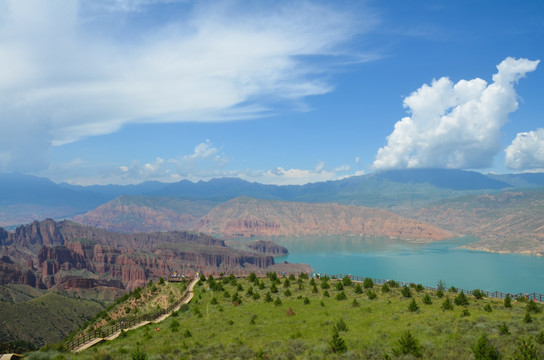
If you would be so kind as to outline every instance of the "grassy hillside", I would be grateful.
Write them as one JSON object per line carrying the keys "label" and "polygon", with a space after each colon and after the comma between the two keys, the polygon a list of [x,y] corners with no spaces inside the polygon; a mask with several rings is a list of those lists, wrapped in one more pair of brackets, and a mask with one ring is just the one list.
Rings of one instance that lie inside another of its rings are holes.
{"label": "grassy hillside", "polygon": [[18,302],[0,302],[0,343],[22,340],[32,343],[37,346],[60,341],[80,326],[85,321],[91,318],[104,308],[99,303],[92,301],[88,301],[70,298],[54,293],[48,293],[28,301]]}
{"label": "grassy hillside", "polygon": [[[494,348],[505,358],[510,358],[521,349],[532,351],[541,358],[544,354],[544,342],[542,305],[537,305],[535,310],[524,301],[512,302],[512,307],[507,309],[503,300],[467,296],[468,304],[457,305],[462,296],[452,291],[444,291],[442,298],[439,291],[418,290],[417,286],[405,289],[392,285],[387,288],[368,284],[368,289],[346,284],[341,290],[337,280],[290,279],[292,280],[269,278],[252,281],[231,279],[208,281],[196,287],[195,296],[191,304],[160,324],[151,324],[130,332],[115,341],[107,342],[77,354],[61,354],[64,359],[250,359],[329,359],[333,358],[370,359],[398,358],[407,359],[418,357],[429,359],[473,359],[473,349],[485,350],[485,346]],[[35,353],[30,358],[54,357],[56,353]],[[444,309],[447,302],[452,303],[452,308]]]}

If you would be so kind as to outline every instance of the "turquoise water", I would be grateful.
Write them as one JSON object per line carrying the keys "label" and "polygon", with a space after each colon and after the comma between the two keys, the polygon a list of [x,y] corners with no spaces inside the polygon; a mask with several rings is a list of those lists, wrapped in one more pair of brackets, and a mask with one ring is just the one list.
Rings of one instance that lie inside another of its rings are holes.
{"label": "turquoise water", "polygon": [[387,239],[372,239],[357,237],[301,237],[297,238],[275,238],[271,240],[288,248],[290,255],[276,258],[276,262],[284,261],[310,264],[316,273],[339,274],[350,274],[381,279],[393,279],[399,281],[419,283],[429,286],[435,286],[440,279],[448,285],[469,290],[477,288],[484,290],[514,293],[537,293],[544,294],[544,257],[512,254],[499,254],[463,249],[458,247],[476,240],[472,238],[461,238],[428,244],[409,244],[403,241]]}

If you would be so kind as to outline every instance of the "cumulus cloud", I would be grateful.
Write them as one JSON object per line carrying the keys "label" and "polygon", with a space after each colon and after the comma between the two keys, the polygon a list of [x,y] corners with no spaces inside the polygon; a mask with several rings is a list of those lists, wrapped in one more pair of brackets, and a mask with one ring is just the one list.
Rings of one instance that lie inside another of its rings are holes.
{"label": "cumulus cloud", "polygon": [[515,59],[508,57],[497,66],[498,72],[492,76],[494,81],[490,84],[479,78],[468,80],[461,80],[455,84],[447,76],[433,81],[430,86],[426,84],[404,99],[404,107],[408,108],[410,115],[397,122],[392,133],[387,138],[387,145],[379,149],[373,166],[377,169],[406,168],[483,168],[490,167],[496,154],[500,151],[500,130],[507,121],[509,114],[518,108],[517,96],[514,85],[529,72],[534,71],[540,60]]}
{"label": "cumulus cloud", "polygon": [[[131,123],[228,121],[253,118],[273,113],[280,104],[299,105],[304,97],[327,93],[333,89],[324,76],[332,62],[307,60],[315,56],[332,59],[347,56],[344,46],[353,35],[366,31],[374,23],[372,15],[353,14],[326,3],[286,2],[183,2],[174,8],[171,1],[126,0],[83,0],[75,1],[8,0],[0,3],[0,132],[4,138],[15,140],[0,142],[0,170],[12,170],[17,167],[33,170],[46,164],[48,149],[87,137],[112,133]],[[355,54],[364,60],[366,54]]]}
{"label": "cumulus cloud", "polygon": [[539,169],[544,168],[544,128],[540,128],[534,131],[519,133],[510,145],[505,150],[505,165],[511,169],[520,170]]}

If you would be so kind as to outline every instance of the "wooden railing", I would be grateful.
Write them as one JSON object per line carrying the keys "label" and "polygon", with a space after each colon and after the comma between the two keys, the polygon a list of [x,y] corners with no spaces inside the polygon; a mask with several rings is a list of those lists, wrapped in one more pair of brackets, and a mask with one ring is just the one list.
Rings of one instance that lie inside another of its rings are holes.
{"label": "wooden railing", "polygon": [[125,320],[118,320],[115,324],[97,329],[76,338],[67,343],[67,349],[72,351],[96,339],[105,338],[109,337],[118,332],[124,329],[128,329],[141,323],[154,321],[166,314],[171,313],[174,309],[182,304],[190,295],[189,287],[188,287],[182,297],[177,300],[164,309],[161,309],[156,312],[139,316],[138,317]]}

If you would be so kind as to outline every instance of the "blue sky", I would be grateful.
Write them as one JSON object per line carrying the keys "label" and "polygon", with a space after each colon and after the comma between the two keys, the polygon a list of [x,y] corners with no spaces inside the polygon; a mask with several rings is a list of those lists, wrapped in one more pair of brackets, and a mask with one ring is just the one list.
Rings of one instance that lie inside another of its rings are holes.
{"label": "blue sky", "polygon": [[70,1],[8,1],[0,3],[0,172],[20,172],[78,184],[136,183],[148,180],[175,181],[186,179],[194,181],[226,176],[273,184],[294,184],[337,179],[382,169],[430,167],[457,168],[500,173],[544,170],[544,64],[544,3],[540,1],[309,1],[305,2],[100,0]]}

